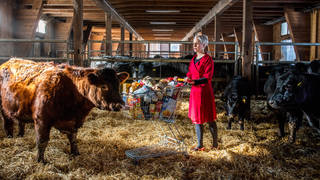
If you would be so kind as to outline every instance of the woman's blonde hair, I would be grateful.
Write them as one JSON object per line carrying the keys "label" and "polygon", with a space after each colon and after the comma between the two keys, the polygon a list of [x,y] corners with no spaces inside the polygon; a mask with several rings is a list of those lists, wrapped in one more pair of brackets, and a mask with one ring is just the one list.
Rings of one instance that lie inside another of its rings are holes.
{"label": "woman's blonde hair", "polygon": [[208,45],[208,36],[201,33],[198,33],[198,34],[194,36],[194,40],[198,39],[200,43],[204,45],[204,47],[207,47]]}

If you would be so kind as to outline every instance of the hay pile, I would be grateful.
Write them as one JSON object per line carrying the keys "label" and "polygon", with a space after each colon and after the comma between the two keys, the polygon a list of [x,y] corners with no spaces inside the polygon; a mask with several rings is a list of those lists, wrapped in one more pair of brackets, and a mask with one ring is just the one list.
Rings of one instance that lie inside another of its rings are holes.
{"label": "hay pile", "polygon": [[[204,144],[208,151],[200,152],[189,152],[189,158],[181,154],[164,157],[141,160],[139,164],[135,165],[125,155],[126,150],[159,143],[158,130],[153,121],[133,120],[126,118],[120,113],[102,111],[95,108],[89,115],[83,127],[79,130],[78,137],[80,155],[72,158],[69,154],[69,144],[67,138],[55,129],[51,131],[50,141],[45,153],[45,158],[49,163],[45,165],[36,162],[35,136],[32,123],[26,126],[26,132],[24,137],[10,139],[6,138],[2,127],[0,131],[0,179],[223,179],[297,179],[306,178],[315,179],[320,177],[320,138],[309,128],[304,126],[298,131],[296,144],[288,144],[287,138],[277,139],[277,123],[262,101],[252,101],[252,121],[245,124],[245,131],[240,131],[238,124],[234,123],[232,131],[225,130],[227,121],[222,108],[222,102],[216,99],[217,103],[219,138],[219,150],[208,149],[211,145],[211,136],[208,131],[207,124],[205,127]],[[187,118],[188,102],[185,98],[179,105],[177,113],[177,125],[189,149],[196,144],[196,137],[194,131],[194,127]]]}

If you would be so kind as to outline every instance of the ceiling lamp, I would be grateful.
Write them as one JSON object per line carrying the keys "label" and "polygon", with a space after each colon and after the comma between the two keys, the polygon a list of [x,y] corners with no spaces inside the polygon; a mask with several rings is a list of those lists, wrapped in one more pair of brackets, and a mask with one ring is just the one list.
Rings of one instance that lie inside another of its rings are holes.
{"label": "ceiling lamp", "polygon": [[144,12],[151,13],[180,13],[180,10],[147,10]]}
{"label": "ceiling lamp", "polygon": [[156,37],[153,39],[160,40],[167,40],[172,38],[169,37]]}
{"label": "ceiling lamp", "polygon": [[171,34],[154,34],[154,36],[171,36]]}
{"label": "ceiling lamp", "polygon": [[174,30],[172,29],[152,29],[152,31],[165,32],[170,32]]}
{"label": "ceiling lamp", "polygon": [[175,22],[150,22],[150,24],[157,25],[172,25],[177,23]]}

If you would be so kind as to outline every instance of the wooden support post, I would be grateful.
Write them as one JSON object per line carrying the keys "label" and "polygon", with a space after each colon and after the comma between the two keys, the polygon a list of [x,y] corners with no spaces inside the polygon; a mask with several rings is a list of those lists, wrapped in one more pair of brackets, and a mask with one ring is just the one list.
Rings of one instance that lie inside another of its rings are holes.
{"label": "wooden support post", "polygon": [[253,54],[252,38],[253,26],[253,15],[252,0],[243,0],[243,25],[242,23],[243,31],[242,51],[242,76],[248,78],[250,81],[251,79],[251,66]]}
{"label": "wooden support post", "polygon": [[[316,43],[317,37],[316,39],[317,35],[317,10],[315,10],[311,12],[311,32],[310,43]],[[310,61],[314,60],[315,58],[316,60],[316,46],[311,46],[310,49]]]}
{"label": "wooden support post", "polygon": [[125,30],[123,26],[121,26],[121,40],[119,40],[123,42],[120,43],[120,52],[121,56],[124,56],[124,45],[123,41],[125,40]]}
{"label": "wooden support post", "polygon": [[[220,42],[221,40],[220,41],[221,29],[221,21],[219,17],[220,16],[215,16],[214,19],[214,41],[216,42]],[[223,51],[222,50],[222,45],[216,45],[215,43],[214,47],[214,51],[213,55],[215,59],[219,59],[220,57],[219,52]]]}
{"label": "wooden support post", "polygon": [[[317,24],[316,22],[317,26],[317,33],[316,31],[317,35],[317,39],[316,42],[319,43],[320,43],[320,11],[319,9],[315,10],[317,11]],[[320,46],[317,46],[316,50],[317,48],[316,59],[320,59]]]}
{"label": "wooden support post", "polygon": [[[132,42],[130,42],[129,47],[129,56],[132,57],[132,55],[133,47]],[[130,31],[129,36],[129,41],[131,41],[132,41],[133,35]]]}
{"label": "wooden support post", "polygon": [[105,55],[108,56],[112,56],[112,30],[111,32],[112,28],[112,16],[110,12],[105,12],[105,29],[106,27],[105,31],[106,35],[105,50]]}
{"label": "wooden support post", "polygon": [[74,56],[74,60],[73,58],[74,65],[79,66],[83,66],[82,48],[83,36],[83,0],[73,0],[73,40]]}
{"label": "wooden support post", "polygon": [[[0,38],[6,39],[10,39],[13,38],[13,1],[1,0],[0,1],[1,4],[0,9]],[[13,56],[13,43],[6,43],[4,47],[3,43],[0,47],[0,56]]]}

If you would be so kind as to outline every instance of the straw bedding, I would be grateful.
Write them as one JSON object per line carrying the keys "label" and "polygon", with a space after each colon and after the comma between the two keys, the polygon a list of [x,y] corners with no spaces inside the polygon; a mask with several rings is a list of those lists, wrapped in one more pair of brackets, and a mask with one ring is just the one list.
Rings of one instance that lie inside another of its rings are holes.
{"label": "straw bedding", "polygon": [[[153,121],[128,119],[120,112],[110,112],[93,109],[77,136],[80,155],[75,157],[69,155],[69,144],[66,136],[54,129],[51,130],[50,141],[45,153],[45,158],[49,163],[44,165],[36,162],[36,155],[35,136],[32,123],[27,125],[25,136],[21,138],[15,137],[11,139],[6,138],[2,126],[0,130],[0,179],[303,179],[316,179],[320,177],[320,138],[310,127],[304,126],[298,131],[296,144],[288,144],[287,137],[280,140],[277,136],[277,127],[276,120],[271,113],[265,106],[265,101],[252,101],[252,122],[245,122],[245,131],[240,131],[238,126],[235,122],[231,131],[226,130],[227,119],[224,114],[221,101],[217,98],[219,149],[210,149],[211,143],[211,136],[208,131],[207,125],[205,126],[204,143],[207,150],[202,152],[189,152],[189,157],[181,154],[157,158],[141,160],[138,165],[134,165],[125,155],[125,151],[131,149],[159,143],[158,128]],[[177,109],[177,125],[189,149],[195,145],[196,139],[193,126],[187,117],[188,105],[188,99],[183,99]]]}

